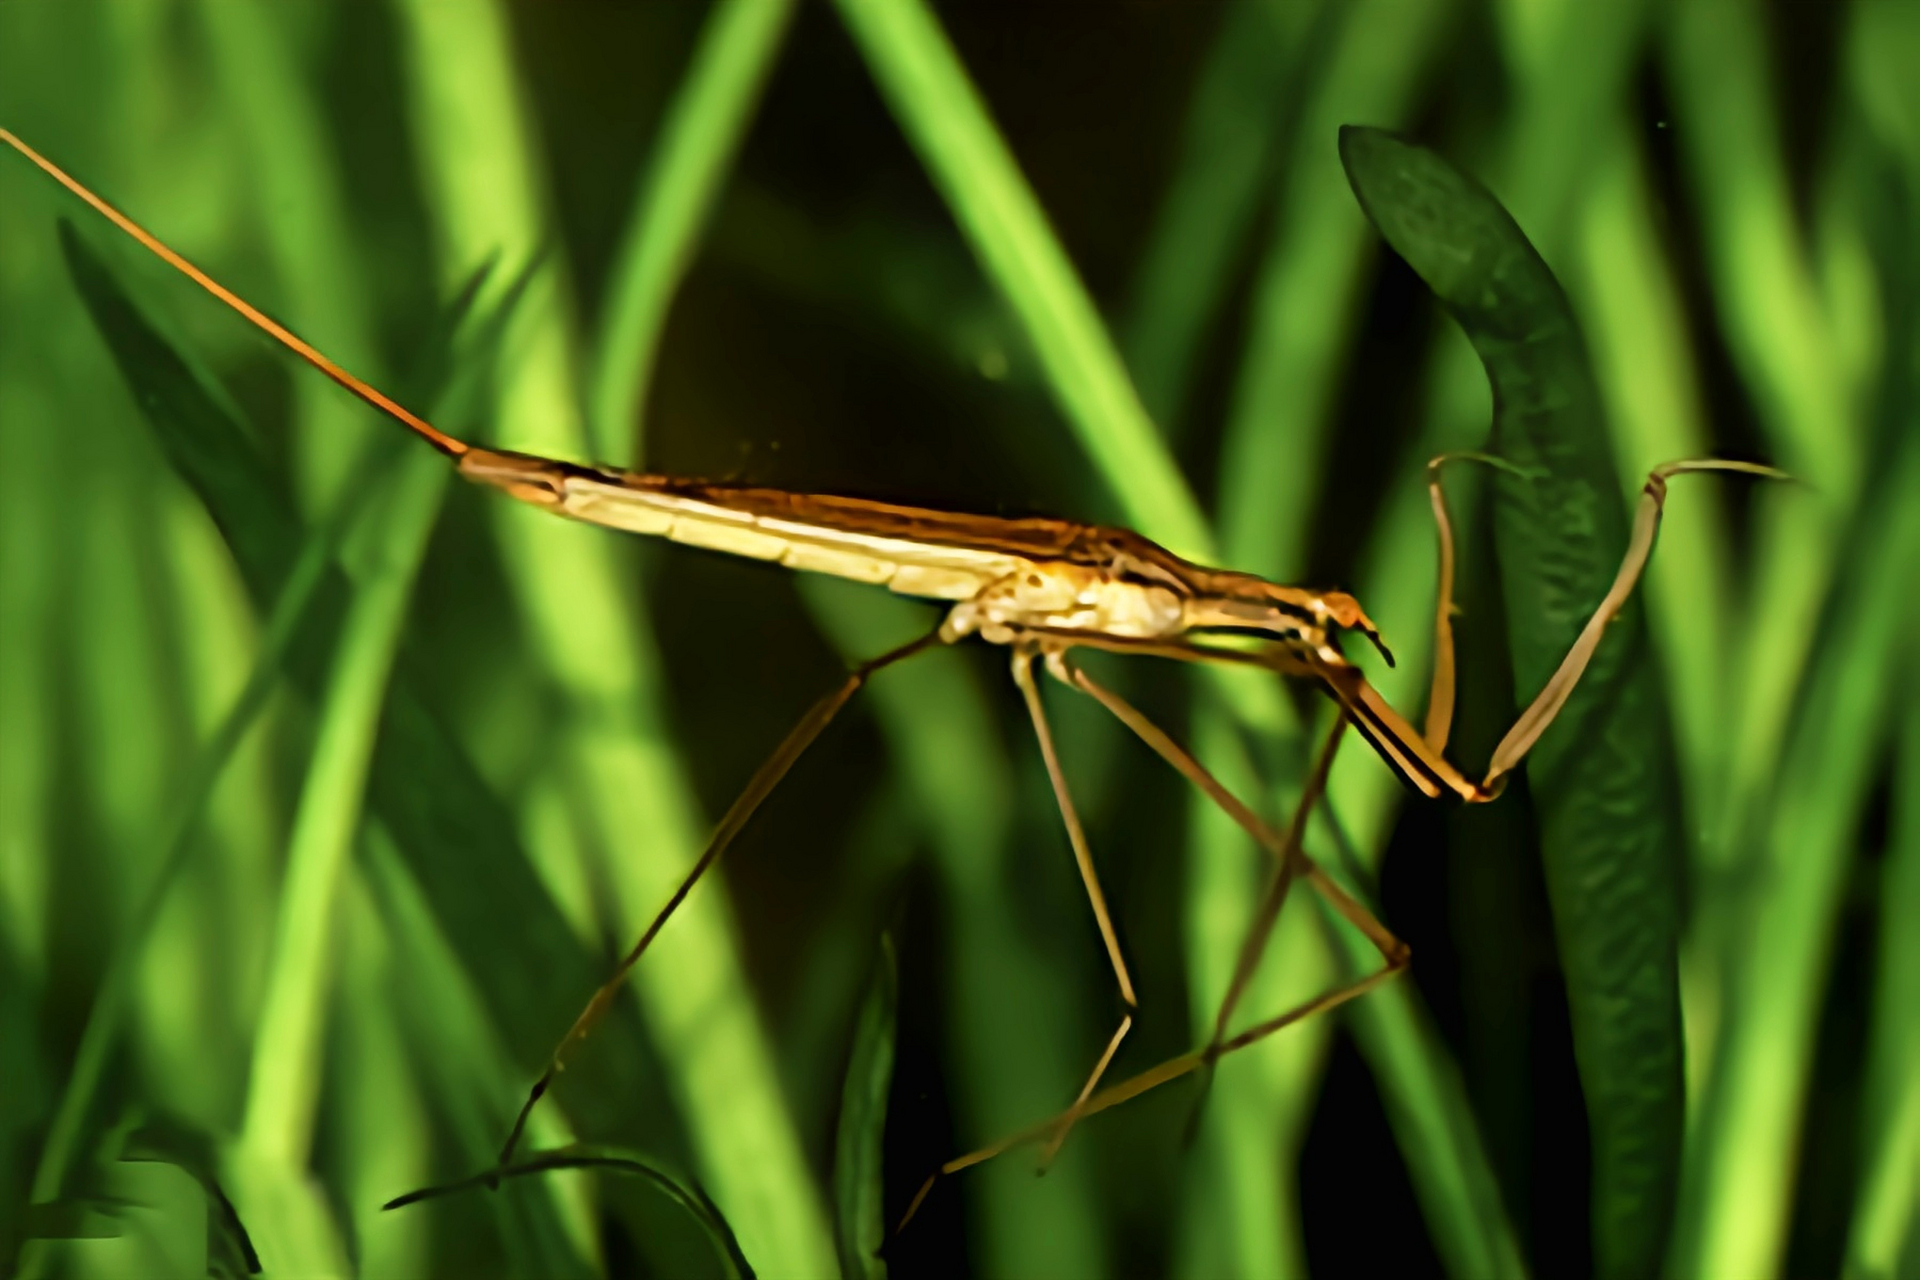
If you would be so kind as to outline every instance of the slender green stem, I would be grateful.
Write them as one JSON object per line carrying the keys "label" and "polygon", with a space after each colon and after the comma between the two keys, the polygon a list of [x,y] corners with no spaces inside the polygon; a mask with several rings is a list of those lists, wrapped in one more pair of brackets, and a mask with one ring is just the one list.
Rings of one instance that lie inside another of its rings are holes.
{"label": "slender green stem", "polygon": [[369,763],[414,581],[449,477],[442,459],[420,450],[402,462],[384,509],[369,531],[368,561],[341,632],[288,850],[260,1014],[254,1037],[248,1092],[238,1145],[251,1177],[236,1189],[274,1266],[291,1272],[320,1271],[332,1265],[338,1249],[319,1242],[326,1229],[317,1206],[300,1206],[295,1194],[308,1168],[326,1055],[325,1028],[335,965],[334,938],[342,879],[361,820]]}
{"label": "slender green stem", "polygon": [[200,749],[179,792],[175,812],[164,825],[156,870],[115,943],[93,1001],[33,1179],[32,1203],[52,1203],[60,1197],[81,1133],[124,1018],[135,970],[168,894],[193,851],[193,838],[210,797],[226,766],[264,708],[278,680],[281,660],[297,633],[351,514],[350,505],[309,538],[270,614],[252,672],[210,738]]}
{"label": "slender green stem", "polygon": [[[1882,879],[1878,961],[1860,1132],[1863,1148],[1859,1186],[1847,1247],[1848,1275],[1862,1277],[1898,1275],[1903,1251],[1920,1241],[1920,1076],[1913,1069],[1920,1056],[1920,934],[1911,927],[1920,905],[1920,696],[1909,682],[1893,790],[1895,807],[1889,852]],[[1908,622],[1909,644],[1920,637],[1919,615]]]}
{"label": "slender green stem", "polygon": [[291,837],[254,1056],[242,1137],[245,1146],[301,1169],[307,1161],[319,1084],[325,1001],[332,968],[330,934],[341,871],[359,826],[367,766],[413,583],[445,488],[446,468],[428,455],[418,453],[401,465],[383,512],[368,535],[370,558],[342,632]]}
{"label": "slender green stem", "polygon": [[617,250],[607,298],[595,338],[588,387],[589,420],[595,456],[610,461],[629,455],[635,424],[643,413],[671,300],[692,261],[707,219],[748,127],[794,9],[794,0],[718,0],[708,17],[683,82],[670,103]]}

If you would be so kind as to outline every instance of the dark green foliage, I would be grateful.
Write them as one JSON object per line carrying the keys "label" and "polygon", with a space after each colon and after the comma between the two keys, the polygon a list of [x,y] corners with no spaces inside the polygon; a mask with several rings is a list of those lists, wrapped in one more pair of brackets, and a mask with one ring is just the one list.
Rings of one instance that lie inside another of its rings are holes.
{"label": "dark green foliage", "polygon": [[[1682,839],[1672,780],[1677,769],[1637,606],[1616,620],[1578,689],[1531,756],[1529,768],[1593,1142],[1595,1266],[1605,1276],[1651,1276],[1661,1268],[1678,1178],[1684,1101],[1677,959]],[[1433,152],[1377,130],[1349,127],[1341,132],[1342,155],[1357,195],[1388,243],[1420,274],[1473,342],[1494,389],[1493,448],[1525,474],[1497,473],[1495,519],[1519,706],[1527,704],[1546,682],[1611,584],[1626,548],[1627,524],[1591,369],[1566,295],[1522,232],[1487,190]]]}
{"label": "dark green foliage", "polygon": [[891,938],[884,935],[858,1015],[841,1092],[841,1109],[837,1125],[833,1178],[836,1236],[843,1280],[885,1280],[888,1268],[879,1254],[890,1226],[885,1217],[883,1163],[887,1102],[892,1083],[898,995],[897,965]]}

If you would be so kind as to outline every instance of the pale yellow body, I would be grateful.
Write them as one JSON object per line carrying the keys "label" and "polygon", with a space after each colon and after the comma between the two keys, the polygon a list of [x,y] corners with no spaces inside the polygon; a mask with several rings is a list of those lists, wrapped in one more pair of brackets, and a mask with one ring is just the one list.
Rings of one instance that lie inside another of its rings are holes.
{"label": "pale yellow body", "polygon": [[558,511],[585,521],[735,555],[773,562],[793,569],[824,573],[860,582],[884,585],[901,595],[965,602],[993,584],[1034,569],[1031,562],[1007,553],[930,544],[756,514],[668,492],[636,489],[586,477],[568,476],[563,479]]}

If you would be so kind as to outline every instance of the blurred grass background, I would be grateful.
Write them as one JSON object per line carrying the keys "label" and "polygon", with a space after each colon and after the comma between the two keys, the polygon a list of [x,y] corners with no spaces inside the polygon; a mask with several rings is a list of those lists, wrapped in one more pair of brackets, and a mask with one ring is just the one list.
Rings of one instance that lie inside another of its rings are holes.
{"label": "blurred grass background", "polygon": [[[444,425],[488,442],[657,470],[986,511],[1112,520],[1241,569],[1357,590],[1402,659],[1379,683],[1406,710],[1423,697],[1434,558],[1419,465],[1486,436],[1485,376],[1405,266],[1381,250],[1338,169],[1340,123],[1399,127],[1484,179],[1543,251],[1581,315],[1609,412],[1623,497],[1655,461],[1706,452],[1778,462],[1804,486],[1678,485],[1646,591],[1690,836],[1682,968],[1689,1099],[1674,1275],[1911,1274],[1920,1268],[1920,963],[1920,728],[1911,566],[1920,563],[1920,5],[1532,0],[1281,0],[1010,8],[879,0],[637,5],[124,3],[0,5],[0,120],[357,372],[453,414]],[[125,246],[12,156],[0,170],[0,1252],[37,1274],[153,1274],[225,1259],[201,1178],[218,1181],[272,1273],[723,1274],[699,1226],[648,1187],[574,1172],[381,1215],[383,1199],[484,1167],[546,1052],[759,760],[843,669],[930,624],[928,610],[881,594],[571,526],[440,481],[430,458],[377,444],[395,431]],[[616,1144],[697,1177],[762,1275],[833,1274],[831,1167],[843,1071],[883,930],[899,948],[899,1039],[883,1156],[889,1216],[937,1163],[1069,1101],[1118,1009],[1003,655],[973,645],[883,673],[789,779],[636,975],[636,989],[540,1112],[536,1141]],[[1332,783],[1339,835],[1416,957],[1412,978],[1224,1063],[1190,1144],[1195,1091],[1171,1089],[1084,1125],[1044,1180],[1020,1154],[943,1184],[889,1257],[899,1275],[1588,1273],[1587,1127],[1525,788],[1470,814],[1418,803],[1354,743]],[[1260,880],[1253,848],[1085,700],[1049,701],[1144,1004],[1122,1071],[1183,1051],[1208,1024]],[[283,590],[265,592],[168,463],[67,276],[54,227],[66,215],[230,404],[290,529]],[[1270,814],[1283,813],[1324,700],[1137,663],[1097,666]],[[1468,515],[1459,760],[1479,762],[1513,711],[1491,533]],[[1365,960],[1312,912],[1291,907],[1246,1012],[1276,1011]],[[447,336],[455,295],[491,262],[471,311],[505,326],[489,344]],[[327,586],[302,614],[299,548]]]}

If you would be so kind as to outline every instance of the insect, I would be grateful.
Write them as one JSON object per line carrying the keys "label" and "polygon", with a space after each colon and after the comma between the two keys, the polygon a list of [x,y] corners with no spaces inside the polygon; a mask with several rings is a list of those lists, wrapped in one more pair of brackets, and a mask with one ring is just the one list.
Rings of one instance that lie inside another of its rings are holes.
{"label": "insect", "polygon": [[[1428,480],[1440,550],[1435,662],[1425,727],[1417,730],[1376,691],[1340,646],[1350,632],[1392,657],[1358,600],[1342,592],[1305,589],[1189,562],[1131,531],[1046,518],[1008,519],[594,467],[473,445],[448,435],[351,373],[219,284],[15,136],[0,128],[3,140],[126,233],[329,378],[414,432],[472,481],[567,518],[888,588],[949,606],[935,630],[861,665],[811,708],[749,780],[687,875],[562,1038],[522,1105],[498,1159],[509,1165],[534,1107],[682,902],[840,709],[879,671],[935,647],[973,638],[1007,649],[1124,1011],[1074,1099],[1060,1114],[941,1166],[947,1175],[1037,1140],[1050,1160],[1081,1119],[1213,1063],[1300,1020],[1358,998],[1408,967],[1407,946],[1303,851],[1303,834],[1349,724],[1406,783],[1430,798],[1488,802],[1554,721],[1637,582],[1651,554],[1672,475],[1713,470],[1779,476],[1773,469],[1743,462],[1692,459],[1655,468],[1643,487],[1629,545],[1613,583],[1555,673],[1497,746],[1485,775],[1475,780],[1445,758],[1455,692],[1451,626],[1454,547],[1441,478],[1448,463],[1470,455],[1442,455],[1429,465]],[[1034,669],[1096,701],[1207,796],[1273,857],[1267,884],[1205,1044],[1118,1084],[1100,1087],[1135,1021],[1137,994],[1059,757]],[[1177,741],[1074,661],[1081,648],[1252,668],[1317,682],[1339,708],[1285,830],[1273,827],[1237,798]],[[1376,970],[1236,1032],[1230,1028],[1291,886],[1301,880],[1369,940],[1381,958]]]}

